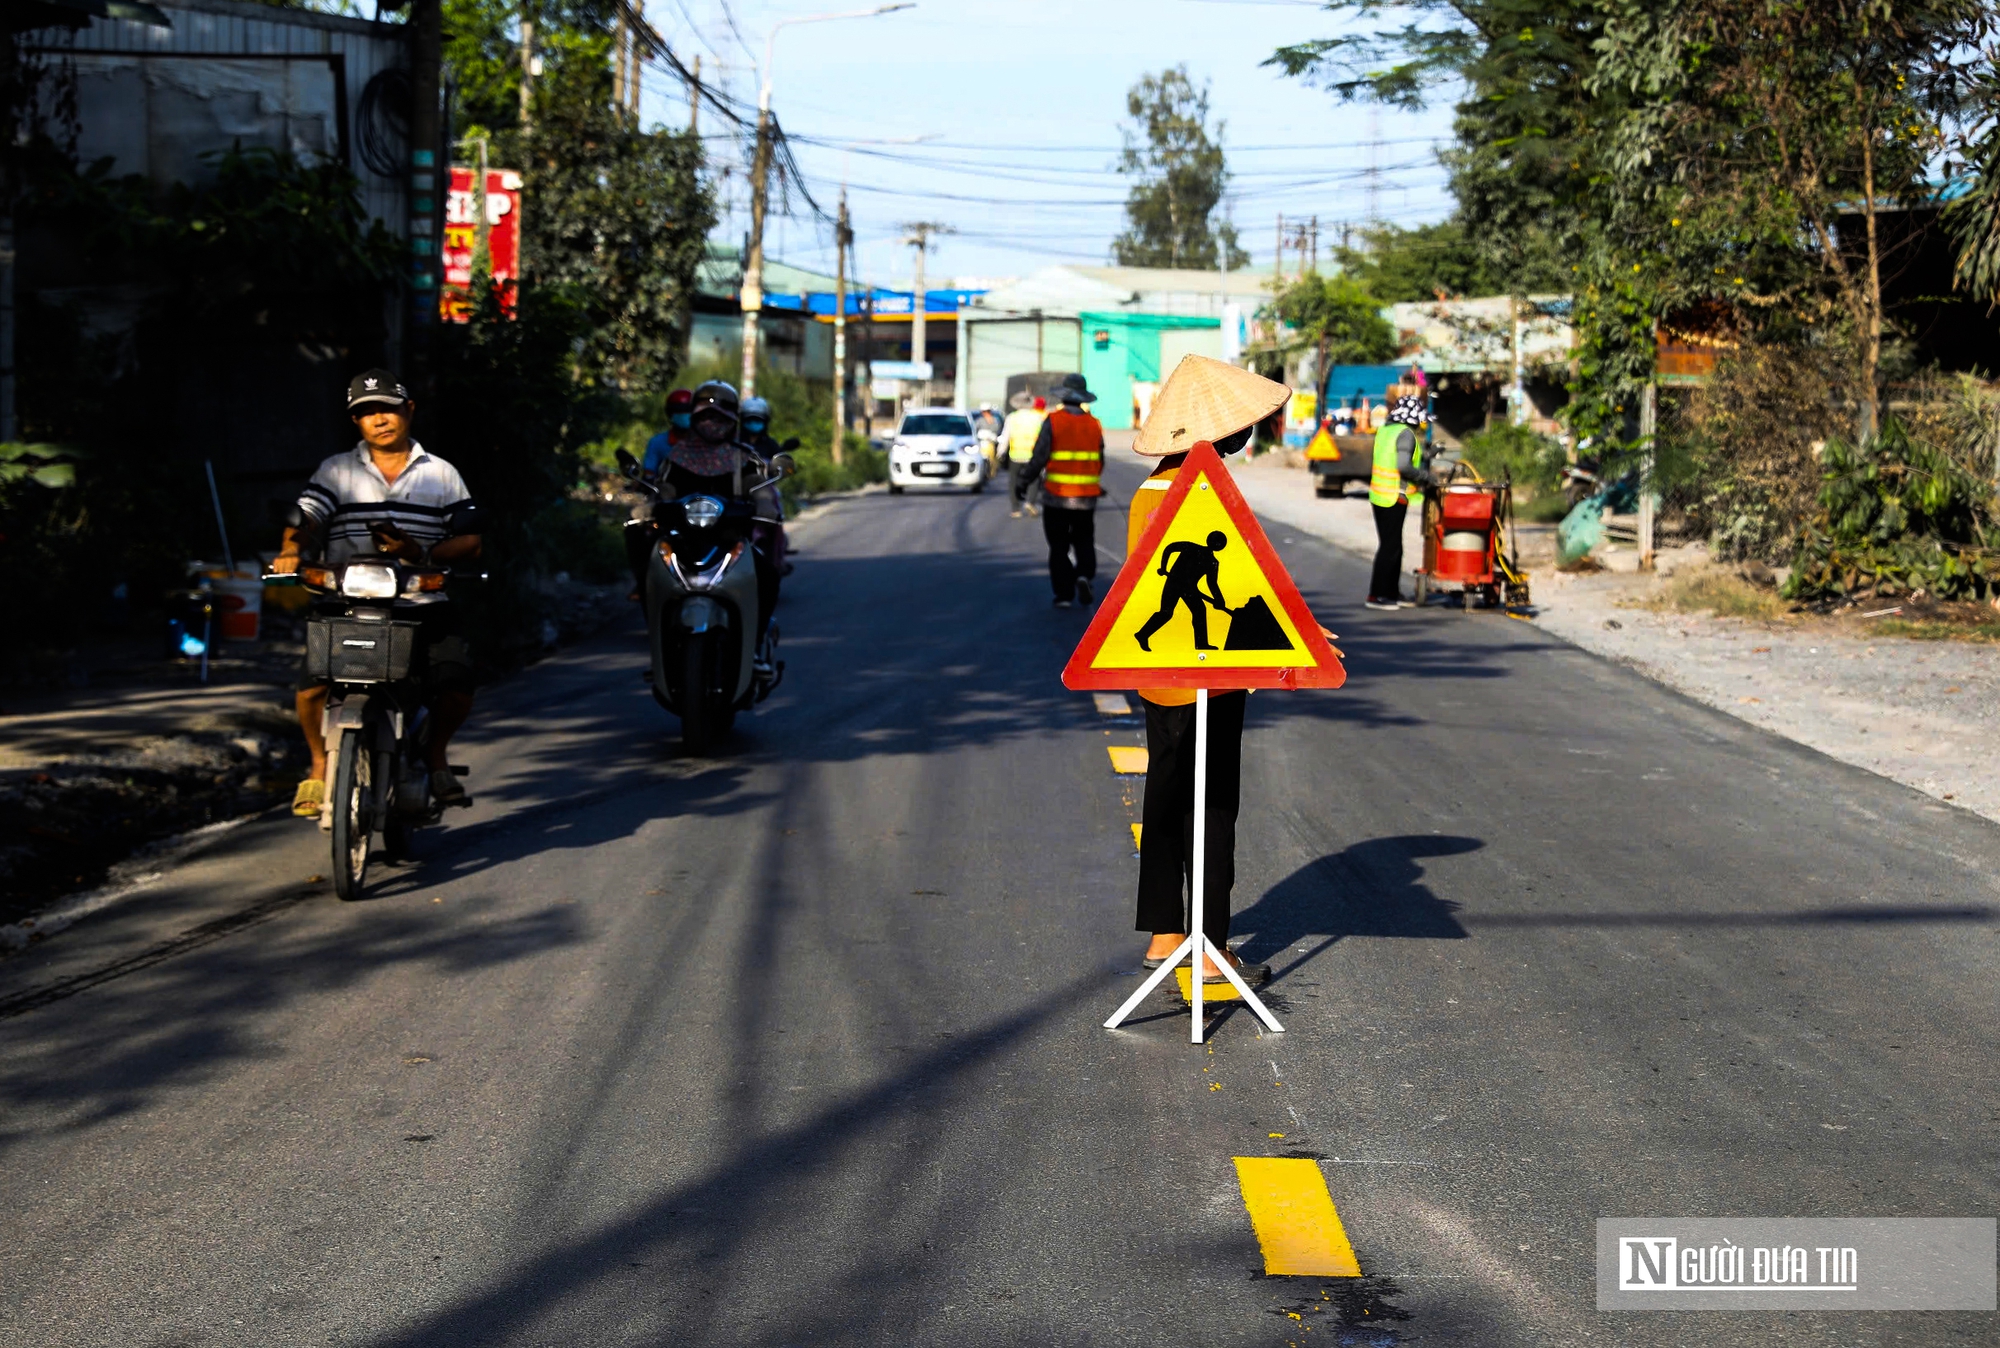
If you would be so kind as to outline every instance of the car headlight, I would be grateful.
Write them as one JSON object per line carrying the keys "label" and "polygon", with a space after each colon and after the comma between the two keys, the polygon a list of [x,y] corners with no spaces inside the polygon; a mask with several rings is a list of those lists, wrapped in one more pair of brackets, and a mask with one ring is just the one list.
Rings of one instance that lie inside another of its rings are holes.
{"label": "car headlight", "polygon": [[355,564],[345,568],[341,580],[341,593],[348,597],[370,599],[392,599],[397,596],[399,588],[396,571],[392,567],[376,564]]}
{"label": "car headlight", "polygon": [[718,523],[724,512],[723,502],[707,495],[688,498],[684,505],[684,513],[690,526],[696,528],[711,528]]}

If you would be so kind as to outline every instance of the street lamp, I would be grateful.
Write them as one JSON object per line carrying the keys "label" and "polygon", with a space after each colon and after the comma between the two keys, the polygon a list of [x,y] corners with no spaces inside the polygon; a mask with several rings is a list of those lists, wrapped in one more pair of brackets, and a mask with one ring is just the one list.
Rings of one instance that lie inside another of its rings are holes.
{"label": "street lamp", "polygon": [[746,398],[754,393],[759,316],[762,307],[763,237],[767,203],[767,185],[771,147],[770,140],[771,71],[777,30],[789,25],[854,18],[872,17],[915,7],[914,0],[901,0],[864,10],[835,12],[784,19],[773,25],[768,34],[760,92],[756,143],[753,156],[751,228],[740,298],[744,324],[743,328],[741,394]]}

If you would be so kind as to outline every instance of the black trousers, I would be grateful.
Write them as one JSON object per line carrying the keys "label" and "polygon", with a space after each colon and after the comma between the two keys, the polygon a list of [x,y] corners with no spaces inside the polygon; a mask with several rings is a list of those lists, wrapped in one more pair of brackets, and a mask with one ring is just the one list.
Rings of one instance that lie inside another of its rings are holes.
{"label": "black trousers", "polygon": [[1074,599],[1077,580],[1095,577],[1094,510],[1059,508],[1045,501],[1042,516],[1044,532],[1049,546],[1049,571],[1054,596],[1059,599]]}
{"label": "black trousers", "polygon": [[[1193,866],[1196,706],[1161,706],[1147,701],[1145,705],[1148,755],[1135,929],[1144,932],[1186,932]],[[1224,948],[1230,929],[1235,829],[1240,800],[1241,748],[1247,692],[1212,693],[1209,699],[1209,745],[1205,832],[1204,931],[1218,948]]]}
{"label": "black trousers", "polygon": [[1378,538],[1378,549],[1374,560],[1368,597],[1370,601],[1395,603],[1400,597],[1404,521],[1407,513],[1407,500],[1399,500],[1394,506],[1371,505]]}
{"label": "black trousers", "polygon": [[1009,467],[1011,507],[1018,510],[1025,504],[1032,504],[1036,495],[1034,488],[1038,476],[1028,472],[1028,464],[1024,463],[1010,463]]}

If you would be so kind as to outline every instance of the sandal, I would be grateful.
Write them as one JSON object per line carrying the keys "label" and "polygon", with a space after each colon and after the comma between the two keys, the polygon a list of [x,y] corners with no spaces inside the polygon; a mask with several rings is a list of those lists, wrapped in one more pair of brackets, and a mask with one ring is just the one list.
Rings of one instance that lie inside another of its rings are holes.
{"label": "sandal", "polygon": [[326,785],[323,780],[315,778],[301,781],[296,789],[291,809],[292,814],[297,817],[317,819],[321,813],[325,798]]}

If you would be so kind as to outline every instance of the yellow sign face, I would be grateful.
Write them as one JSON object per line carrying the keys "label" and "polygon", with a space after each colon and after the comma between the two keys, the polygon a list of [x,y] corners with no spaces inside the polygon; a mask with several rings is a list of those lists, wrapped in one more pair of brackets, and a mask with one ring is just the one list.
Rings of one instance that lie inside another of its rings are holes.
{"label": "yellow sign face", "polygon": [[1125,600],[1089,667],[1099,669],[1271,669],[1313,664],[1314,659],[1250,547],[1219,499],[1206,473],[1196,479]]}

